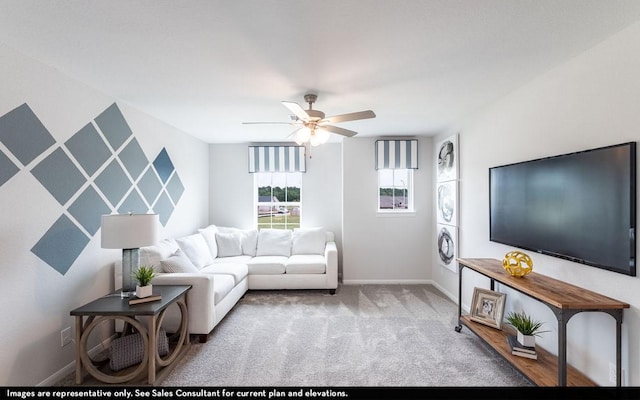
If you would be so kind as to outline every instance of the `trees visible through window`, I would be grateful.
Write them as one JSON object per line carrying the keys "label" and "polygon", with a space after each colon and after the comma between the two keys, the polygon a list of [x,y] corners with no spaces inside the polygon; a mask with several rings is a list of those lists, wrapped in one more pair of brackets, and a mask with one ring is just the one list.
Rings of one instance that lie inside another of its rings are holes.
{"label": "trees visible through window", "polygon": [[413,211],[413,169],[378,169],[378,211]]}
{"label": "trees visible through window", "polygon": [[256,193],[255,197],[255,201],[257,213],[257,225],[258,229],[264,228],[283,229],[292,229],[300,227],[301,209],[301,187],[302,173],[255,173],[254,176]]}

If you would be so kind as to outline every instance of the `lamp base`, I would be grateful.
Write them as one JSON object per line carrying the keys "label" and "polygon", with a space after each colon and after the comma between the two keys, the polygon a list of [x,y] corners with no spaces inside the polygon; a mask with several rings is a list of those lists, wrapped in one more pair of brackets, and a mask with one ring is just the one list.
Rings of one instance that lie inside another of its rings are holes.
{"label": "lamp base", "polygon": [[134,271],[139,267],[139,248],[134,248],[132,249],[123,249],[122,268],[122,282],[121,297],[123,298],[132,296],[135,293],[136,287],[133,276]]}

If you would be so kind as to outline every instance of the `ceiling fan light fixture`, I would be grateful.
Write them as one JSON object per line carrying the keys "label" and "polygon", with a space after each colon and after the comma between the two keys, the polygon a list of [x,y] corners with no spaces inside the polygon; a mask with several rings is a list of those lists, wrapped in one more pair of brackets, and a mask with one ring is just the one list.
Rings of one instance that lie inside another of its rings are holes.
{"label": "ceiling fan light fixture", "polygon": [[323,129],[317,128],[311,134],[309,141],[312,146],[317,146],[326,143],[329,139],[330,135],[329,132]]}
{"label": "ceiling fan light fixture", "polygon": [[294,137],[295,142],[299,145],[302,145],[309,141],[309,140],[311,136],[311,132],[309,128],[307,127],[303,127],[297,131]]}

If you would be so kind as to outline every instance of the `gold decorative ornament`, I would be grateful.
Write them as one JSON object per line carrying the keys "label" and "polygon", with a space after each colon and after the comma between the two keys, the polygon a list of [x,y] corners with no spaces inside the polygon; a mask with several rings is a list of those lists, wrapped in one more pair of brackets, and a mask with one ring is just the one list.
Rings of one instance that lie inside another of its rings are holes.
{"label": "gold decorative ornament", "polygon": [[502,262],[503,264],[503,268],[511,275],[517,277],[523,277],[532,271],[533,267],[533,263],[530,257],[526,254],[522,252],[518,251],[511,251],[506,254]]}

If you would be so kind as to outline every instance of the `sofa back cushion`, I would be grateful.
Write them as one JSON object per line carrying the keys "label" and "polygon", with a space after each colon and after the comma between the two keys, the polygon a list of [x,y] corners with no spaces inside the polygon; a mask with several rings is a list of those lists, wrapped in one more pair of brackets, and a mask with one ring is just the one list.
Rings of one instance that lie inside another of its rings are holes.
{"label": "sofa back cushion", "polygon": [[191,261],[181,249],[177,249],[174,254],[165,259],[161,260],[161,265],[164,272],[171,273],[199,273],[200,271]]}
{"label": "sofa back cushion", "polygon": [[204,238],[200,233],[189,235],[175,239],[179,247],[194,265],[199,269],[214,262],[208,246]]}
{"label": "sofa back cushion", "polygon": [[258,234],[256,256],[285,256],[287,257],[291,255],[291,248],[292,230],[273,229],[261,229]]}
{"label": "sofa back cushion", "polygon": [[294,229],[292,236],[292,246],[291,255],[311,255],[313,254],[320,255],[324,254],[326,239],[326,233],[324,229],[320,227],[316,228],[300,228]]}
{"label": "sofa back cushion", "polygon": [[215,236],[215,233],[218,231],[216,225],[211,225],[205,228],[198,229],[198,231],[204,238],[209,248],[210,254],[214,260],[218,256],[218,251],[217,244]]}
{"label": "sofa back cushion", "polygon": [[231,232],[226,233],[222,232],[216,232],[215,235],[218,251],[218,257],[229,257],[238,256],[242,255],[242,249],[241,236],[239,233]]}
{"label": "sofa back cushion", "polygon": [[227,233],[232,233],[239,236],[241,244],[242,255],[256,256],[257,243],[258,233],[258,229],[242,229],[231,227],[216,227],[218,232]]}

